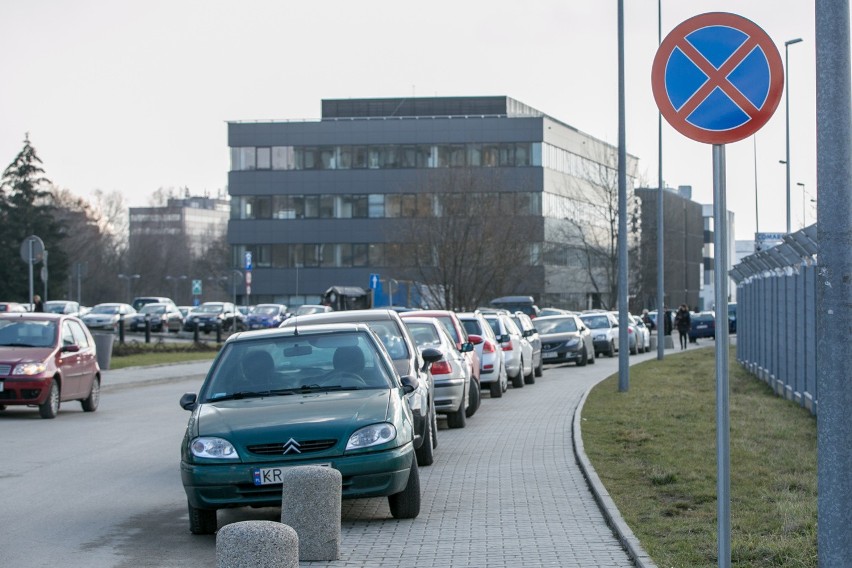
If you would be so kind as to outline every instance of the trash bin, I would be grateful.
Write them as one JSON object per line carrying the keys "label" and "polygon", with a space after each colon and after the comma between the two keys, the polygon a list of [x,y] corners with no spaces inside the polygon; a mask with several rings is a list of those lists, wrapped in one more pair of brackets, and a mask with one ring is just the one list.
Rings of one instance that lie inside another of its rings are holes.
{"label": "trash bin", "polygon": [[113,346],[115,339],[115,335],[111,333],[93,333],[95,344],[97,357],[97,361],[101,370],[109,370],[110,366]]}

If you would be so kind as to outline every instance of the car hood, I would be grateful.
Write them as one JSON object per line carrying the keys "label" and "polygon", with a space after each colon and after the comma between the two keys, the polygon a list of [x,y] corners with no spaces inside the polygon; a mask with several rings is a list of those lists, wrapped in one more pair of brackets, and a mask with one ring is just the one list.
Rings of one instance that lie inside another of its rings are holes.
{"label": "car hood", "polygon": [[54,349],[53,347],[39,347],[35,348],[29,347],[22,347],[4,346],[0,348],[0,361],[13,365],[23,362],[45,361],[50,357]]}
{"label": "car hood", "polygon": [[240,445],[271,443],[285,441],[290,437],[333,438],[346,440],[357,428],[389,419],[389,407],[390,389],[349,391],[250,398],[203,404],[199,410],[196,422],[198,436],[222,436]]}

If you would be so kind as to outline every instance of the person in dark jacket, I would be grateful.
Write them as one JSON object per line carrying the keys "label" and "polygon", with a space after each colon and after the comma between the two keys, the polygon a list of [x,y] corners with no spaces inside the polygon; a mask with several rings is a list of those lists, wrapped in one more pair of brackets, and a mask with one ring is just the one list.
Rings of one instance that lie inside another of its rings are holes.
{"label": "person in dark jacket", "polygon": [[677,328],[679,335],[681,350],[686,349],[689,341],[689,333],[691,326],[691,321],[689,309],[686,304],[682,304],[677,311],[675,318],[675,327]]}
{"label": "person in dark jacket", "polygon": [[40,296],[38,295],[34,295],[33,298],[33,311],[36,312],[44,312],[44,305],[42,300]]}

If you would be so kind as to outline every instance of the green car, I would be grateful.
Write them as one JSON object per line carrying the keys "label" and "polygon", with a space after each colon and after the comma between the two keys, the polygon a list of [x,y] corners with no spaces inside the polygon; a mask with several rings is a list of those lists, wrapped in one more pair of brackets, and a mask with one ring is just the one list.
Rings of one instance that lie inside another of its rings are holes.
{"label": "green car", "polygon": [[[186,392],[179,402],[183,408],[192,412],[181,448],[181,477],[187,497],[191,532],[195,534],[215,534],[218,508],[280,506],[286,491],[279,478],[282,468],[303,465],[321,465],[335,468],[342,473],[342,498],[387,497],[393,518],[415,518],[420,512],[419,476],[413,446],[412,414],[404,396],[418,387],[416,377],[400,377],[382,343],[366,324],[331,324],[238,333],[230,337],[215,360],[198,394]],[[440,358],[439,350],[423,356],[431,362]]]}

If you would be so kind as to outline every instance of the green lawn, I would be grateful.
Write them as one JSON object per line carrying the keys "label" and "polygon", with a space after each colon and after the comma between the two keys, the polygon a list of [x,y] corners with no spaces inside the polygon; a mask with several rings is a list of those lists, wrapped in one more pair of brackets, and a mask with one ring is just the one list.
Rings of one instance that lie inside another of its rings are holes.
{"label": "green lawn", "polygon": [[[617,374],[601,383],[591,391],[583,411],[582,433],[586,453],[618,508],[648,554],[659,567],[717,567],[717,504],[715,368],[714,349],[692,349],[668,356],[661,362],[654,360],[631,367],[629,392],[619,394]],[[774,395],[767,385],[740,368],[731,354],[730,374],[731,552],[734,567],[817,567],[816,419],[808,411]]]}
{"label": "green lawn", "polygon": [[109,370],[115,370],[129,367],[167,364],[201,360],[211,360],[217,355],[220,345],[213,343],[200,343],[196,344],[188,343],[169,343],[163,342],[147,344],[136,342],[129,342],[125,344],[114,344]]}

